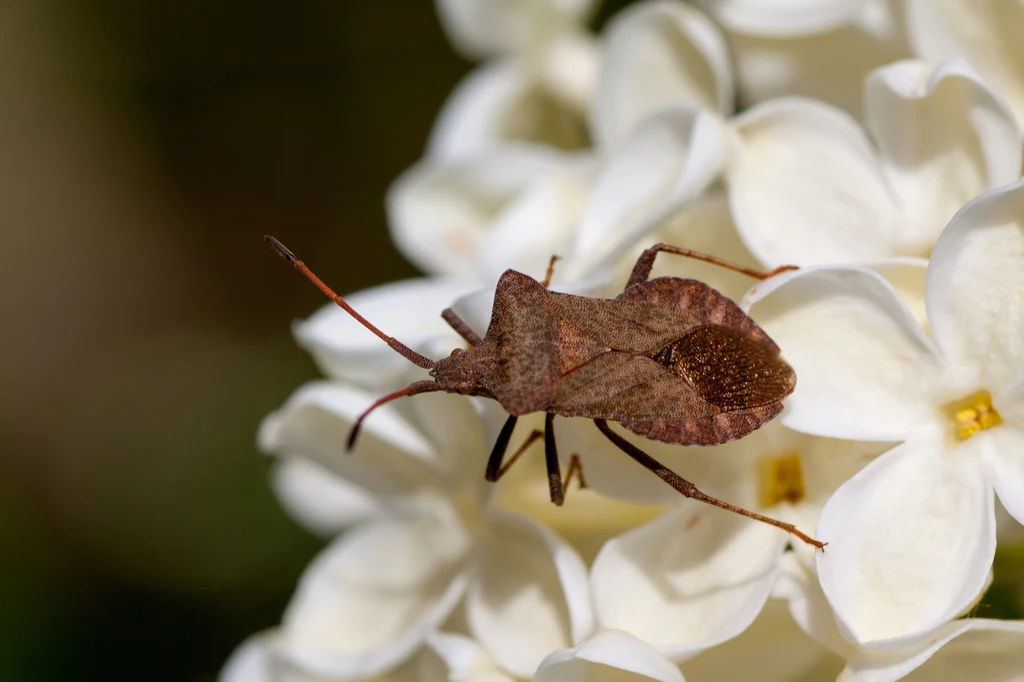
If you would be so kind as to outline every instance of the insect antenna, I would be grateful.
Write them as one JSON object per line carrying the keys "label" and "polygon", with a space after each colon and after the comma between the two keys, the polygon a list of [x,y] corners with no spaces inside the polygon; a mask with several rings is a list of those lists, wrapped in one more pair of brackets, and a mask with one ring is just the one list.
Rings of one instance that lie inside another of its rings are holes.
{"label": "insect antenna", "polygon": [[427,380],[416,382],[403,389],[396,391],[377,400],[359,415],[349,434],[346,446],[346,450],[351,451],[354,446],[363,421],[372,412],[379,407],[396,399],[428,392],[442,391],[444,389],[433,381]]}
{"label": "insect antenna", "polygon": [[283,259],[290,263],[298,270],[329,298],[382,340],[389,346],[404,357],[420,367],[427,369],[434,368],[435,362],[416,352],[396,339],[385,334],[356,311],[340,296],[331,289],[285,246],[271,235],[265,235],[265,240]]}

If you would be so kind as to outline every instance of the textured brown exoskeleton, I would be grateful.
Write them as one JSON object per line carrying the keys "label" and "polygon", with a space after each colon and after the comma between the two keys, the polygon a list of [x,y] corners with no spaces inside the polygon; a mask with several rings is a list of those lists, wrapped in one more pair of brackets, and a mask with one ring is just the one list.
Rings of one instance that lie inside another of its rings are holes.
{"label": "textured brown exoskeleton", "polygon": [[509,269],[497,283],[489,328],[482,339],[449,308],[441,316],[471,345],[435,362],[381,332],[350,307],[277,240],[268,236],[266,241],[333,300],[400,354],[429,372],[432,380],[418,381],[373,403],[356,421],[347,446],[353,446],[362,420],[377,407],[398,398],[437,390],[496,399],[509,414],[487,463],[486,480],[496,481],[541,433],[534,432],[507,463],[502,465],[518,416],[534,412],[546,412],[544,438],[551,500],[560,506],[565,498],[563,490],[575,472],[584,484],[580,462],[574,454],[566,479],[562,479],[553,430],[554,415],[589,418],[612,443],[684,495],[778,527],[821,549],[824,545],[792,526],[710,497],[612,430],[606,421],[617,421],[626,429],[646,438],[681,445],[714,445],[741,438],[780,414],[783,399],[793,391],[796,379],[793,369],[781,358],[779,348],[755,322],[725,296],[699,281],[669,277],[648,279],[657,253],[662,251],[704,260],[763,280],[788,268],[763,273],[682,248],[659,244],[642,253],[622,294],[614,299],[598,299],[548,291],[554,257],[543,282]]}

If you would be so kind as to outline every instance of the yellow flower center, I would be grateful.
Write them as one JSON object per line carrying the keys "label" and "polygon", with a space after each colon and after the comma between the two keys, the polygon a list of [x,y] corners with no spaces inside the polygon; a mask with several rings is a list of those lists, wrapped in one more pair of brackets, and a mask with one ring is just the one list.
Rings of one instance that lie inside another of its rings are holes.
{"label": "yellow flower center", "polygon": [[782,502],[793,504],[802,500],[806,495],[802,463],[799,455],[795,453],[776,457],[763,459],[758,463],[759,477],[759,500],[761,508],[765,509],[773,507]]}
{"label": "yellow flower center", "polygon": [[952,419],[954,430],[957,440],[964,441],[985,430],[1002,424],[1003,420],[992,404],[991,396],[988,391],[980,391],[963,399],[949,404],[946,408]]}

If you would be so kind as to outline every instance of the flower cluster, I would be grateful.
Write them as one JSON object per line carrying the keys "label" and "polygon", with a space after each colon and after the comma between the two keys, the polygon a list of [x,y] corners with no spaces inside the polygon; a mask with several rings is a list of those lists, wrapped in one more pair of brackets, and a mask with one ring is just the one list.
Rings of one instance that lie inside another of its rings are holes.
{"label": "flower cluster", "polygon": [[[738,301],[778,344],[800,379],[781,417],[741,440],[713,448],[672,446],[623,435],[715,497],[796,525],[829,545],[819,553],[773,528],[682,497],[616,449],[585,419],[558,420],[559,453],[580,456],[587,486],[570,485],[564,507],[550,505],[541,453],[531,447],[496,485],[483,480],[484,462],[507,416],[494,401],[438,392],[388,404],[369,417],[353,454],[345,454],[346,435],[374,399],[426,376],[337,307],[329,304],[294,330],[328,378],[301,388],[261,426],[259,444],[278,459],[272,484],[295,519],[332,540],[305,573],[279,627],[243,643],[222,672],[222,682],[608,680],[1019,680],[1024,670],[1024,622],[967,618],[990,584],[997,543],[1012,543],[1024,516],[1024,192],[1021,127],[1024,111],[1024,3],[1013,0],[643,0],[626,6],[595,36],[585,26],[596,9],[594,0],[437,0],[439,15],[456,49],[483,63],[456,88],[438,117],[424,159],[396,180],[386,200],[394,242],[428,276],[350,295],[347,302],[382,329],[431,359],[465,343],[437,314],[450,305],[480,334],[486,329],[496,279],[508,267],[541,279],[551,254],[560,254],[551,289],[611,298],[621,291],[639,252],[657,242],[677,244],[757,268],[801,266],[757,283],[714,266],[663,255],[654,273],[701,279]],[[533,414],[520,419],[513,449],[544,422]],[[997,532],[998,513],[1012,521]]]}

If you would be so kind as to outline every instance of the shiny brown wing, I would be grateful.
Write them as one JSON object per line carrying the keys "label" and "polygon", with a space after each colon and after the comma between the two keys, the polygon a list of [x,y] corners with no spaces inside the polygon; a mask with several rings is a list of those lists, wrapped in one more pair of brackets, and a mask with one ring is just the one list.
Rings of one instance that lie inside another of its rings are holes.
{"label": "shiny brown wing", "polygon": [[733,411],[759,407],[781,401],[794,390],[796,379],[795,372],[781,357],[776,347],[735,328],[716,325],[706,325],[696,328],[678,340],[665,346],[654,354],[653,358],[687,381],[700,396],[723,411]]}

